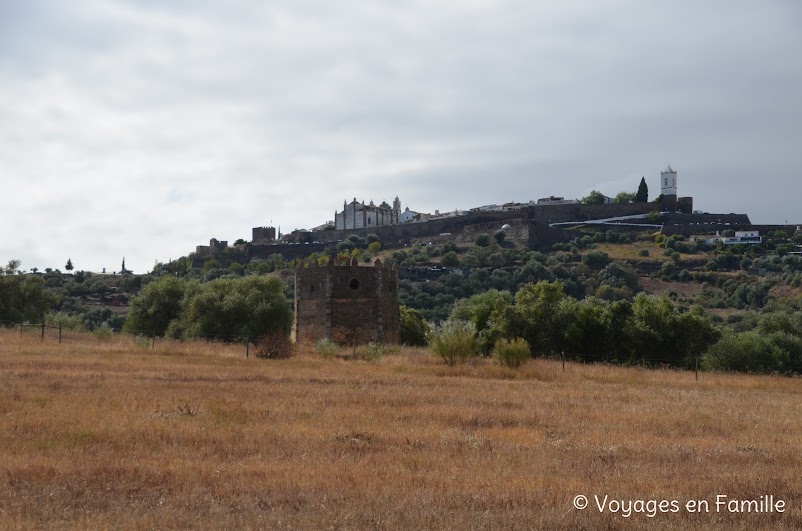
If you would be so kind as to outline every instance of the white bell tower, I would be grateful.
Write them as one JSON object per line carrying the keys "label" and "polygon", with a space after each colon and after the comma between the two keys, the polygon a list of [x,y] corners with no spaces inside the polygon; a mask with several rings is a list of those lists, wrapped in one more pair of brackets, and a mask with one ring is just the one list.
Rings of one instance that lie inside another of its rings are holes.
{"label": "white bell tower", "polygon": [[677,172],[668,165],[666,169],[661,172],[661,194],[664,196],[677,196]]}

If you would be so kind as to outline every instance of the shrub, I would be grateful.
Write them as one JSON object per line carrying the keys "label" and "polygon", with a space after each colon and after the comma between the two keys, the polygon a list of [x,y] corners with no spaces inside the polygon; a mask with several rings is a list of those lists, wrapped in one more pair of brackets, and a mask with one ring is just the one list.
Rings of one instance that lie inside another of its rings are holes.
{"label": "shrub", "polygon": [[582,256],[582,262],[588,266],[588,267],[601,269],[607,265],[610,261],[609,255],[603,251],[591,251]]}
{"label": "shrub", "polygon": [[517,368],[524,363],[531,357],[531,353],[529,345],[526,341],[520,338],[511,340],[503,339],[497,342],[494,349],[494,356],[501,365],[512,368]]}
{"label": "shrub", "polygon": [[478,355],[477,342],[475,338],[476,328],[474,324],[470,322],[455,320],[448,320],[441,327],[430,334],[430,346],[434,354],[443,359],[450,367]]}
{"label": "shrub", "polygon": [[789,354],[771,341],[771,339],[756,332],[746,332],[739,334],[730,334],[726,335],[706,352],[703,359],[703,367],[707,369],[729,371],[762,373],[783,372],[789,369]]}
{"label": "shrub", "polygon": [[294,350],[293,345],[288,334],[283,331],[276,330],[269,332],[258,339],[256,343],[255,353],[256,357],[272,359],[288,359],[294,355]]}
{"label": "shrub", "polygon": [[449,251],[442,256],[441,261],[441,265],[448,267],[455,267],[459,265],[459,259],[456,253],[452,251]]}
{"label": "shrub", "polygon": [[339,346],[335,343],[328,339],[322,339],[315,343],[315,350],[324,358],[330,358],[336,355],[339,351]]}
{"label": "shrub", "polygon": [[426,346],[426,336],[429,331],[429,326],[418,311],[401,305],[400,310],[400,335],[401,343],[405,345],[416,346]]}
{"label": "shrub", "polygon": [[651,254],[650,253],[648,249],[641,249],[638,251],[638,255],[642,257],[647,257]]}
{"label": "shrub", "polygon": [[113,332],[108,326],[104,324],[103,326],[97,328],[93,333],[96,338],[103,341],[109,341],[113,336]]}
{"label": "shrub", "polygon": [[491,242],[491,238],[489,234],[483,233],[477,236],[475,240],[475,245],[481,247],[485,247],[489,246]]}
{"label": "shrub", "polygon": [[505,241],[506,237],[506,233],[502,230],[497,232],[493,235],[498,244],[501,244]]}
{"label": "shrub", "polygon": [[371,342],[357,350],[357,357],[369,362],[377,361],[390,350],[385,344]]}
{"label": "shrub", "polygon": [[47,325],[56,327],[61,326],[64,330],[83,331],[86,330],[81,317],[82,316],[70,314],[63,312],[51,312],[45,316]]}

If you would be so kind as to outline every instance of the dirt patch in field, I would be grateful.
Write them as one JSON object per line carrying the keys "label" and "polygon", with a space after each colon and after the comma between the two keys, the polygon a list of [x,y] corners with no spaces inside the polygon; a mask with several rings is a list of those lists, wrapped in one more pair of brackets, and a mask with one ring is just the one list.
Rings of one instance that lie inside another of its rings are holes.
{"label": "dirt patch in field", "polygon": [[775,299],[794,298],[798,298],[802,296],[802,288],[796,288],[792,286],[786,285],[776,285],[769,290],[770,297]]}
{"label": "dirt patch in field", "polygon": [[702,283],[690,282],[673,282],[665,281],[648,277],[641,277],[640,284],[645,292],[651,294],[664,294],[673,289],[679,295],[690,298],[701,294],[703,287]]}

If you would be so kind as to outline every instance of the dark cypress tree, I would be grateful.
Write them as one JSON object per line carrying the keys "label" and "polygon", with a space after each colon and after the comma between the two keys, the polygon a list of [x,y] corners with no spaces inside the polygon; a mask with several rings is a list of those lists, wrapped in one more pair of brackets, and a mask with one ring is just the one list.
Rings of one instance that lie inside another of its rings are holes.
{"label": "dark cypress tree", "polygon": [[639,185],[638,190],[636,194],[635,201],[637,203],[643,203],[648,202],[648,187],[645,181],[645,177],[642,177],[641,181]]}

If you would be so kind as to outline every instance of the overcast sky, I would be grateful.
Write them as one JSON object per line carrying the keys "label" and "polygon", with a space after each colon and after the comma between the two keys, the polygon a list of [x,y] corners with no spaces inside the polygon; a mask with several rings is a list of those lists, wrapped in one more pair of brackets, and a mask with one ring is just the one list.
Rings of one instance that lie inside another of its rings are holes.
{"label": "overcast sky", "polygon": [[272,224],[286,232],[329,221],[346,198],[391,202],[397,194],[405,207],[425,212],[558,195],[575,198],[597,189],[608,195],[634,190],[645,175],[652,198],[659,193],[659,173],[669,162],[678,172],[679,196],[693,195],[697,210],[745,213],[758,223],[802,223],[802,4],[795,0],[557,1],[464,0],[444,2],[422,1],[90,0],[0,0],[0,261],[21,258],[24,268],[62,268],[69,256],[78,270],[119,270],[122,258],[137,273],[190,252],[210,239],[250,239],[251,227]]}

